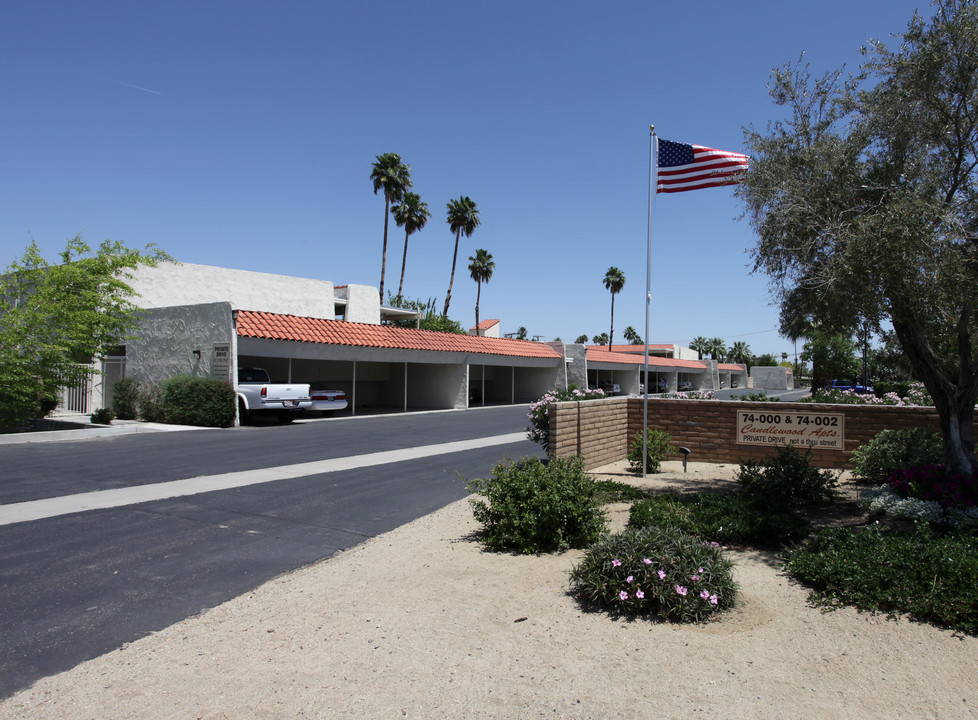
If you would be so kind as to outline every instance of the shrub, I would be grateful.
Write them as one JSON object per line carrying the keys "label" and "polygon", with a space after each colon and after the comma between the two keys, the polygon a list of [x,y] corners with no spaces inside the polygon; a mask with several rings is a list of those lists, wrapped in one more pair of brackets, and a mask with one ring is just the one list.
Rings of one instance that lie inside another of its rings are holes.
{"label": "shrub", "polygon": [[162,423],[166,422],[164,407],[162,400],[160,387],[154,385],[148,386],[144,385],[139,388],[138,398],[139,418],[147,422]]}
{"label": "shrub", "polygon": [[677,622],[694,622],[704,620],[735,603],[737,591],[732,575],[733,563],[726,559],[717,544],[705,542],[671,527],[648,527],[605,536],[588,550],[578,565],[571,572],[572,589],[583,603],[620,615],[640,615]]}
{"label": "shrub", "polygon": [[943,460],[943,442],[939,433],[925,428],[906,428],[897,430],[884,430],[877,434],[867,443],[856,448],[852,455],[853,470],[856,477],[868,484],[878,485],[885,482],[895,471],[913,467],[938,464]]}
{"label": "shrub", "polygon": [[741,464],[736,478],[741,489],[759,508],[769,511],[787,511],[806,504],[835,500],[837,493],[838,476],[827,470],[820,470],[812,465],[810,452],[801,453],[792,446],[785,446],[778,449],[775,455],[759,461],[750,460]]}
{"label": "shrub", "polygon": [[551,390],[530,406],[528,417],[530,424],[526,429],[528,439],[541,445],[545,451],[549,453],[549,415],[550,407],[553,403],[565,401],[575,401],[605,398],[605,393],[599,389],[581,390],[573,386],[566,389]]}
{"label": "shrub", "polygon": [[978,479],[973,475],[966,475],[950,472],[942,464],[898,470],[886,482],[898,496],[934,502],[946,509],[955,508],[965,510],[976,507],[978,503]]}
{"label": "shrub", "polygon": [[167,423],[207,427],[229,427],[233,425],[236,414],[236,394],[229,383],[211,378],[182,375],[169,378],[161,385],[161,399]]}
{"label": "shrub", "polygon": [[822,531],[808,543],[788,554],[786,567],[791,574],[815,588],[811,600],[828,607],[846,605],[869,611],[908,614],[914,619],[948,627],[975,635],[978,631],[978,538],[965,534],[938,536],[919,525],[917,532],[909,536],[891,533],[875,527],[859,532],[843,528],[831,528]]}
{"label": "shrub", "polygon": [[808,535],[811,526],[808,521],[789,512],[774,512],[761,509],[749,498],[741,494],[693,494],[689,495],[665,494],[639,501],[631,506],[628,526],[634,528],[671,526],[707,541],[754,547],[775,548],[797,543]]}
{"label": "shrub", "polygon": [[909,396],[911,391],[911,383],[908,381],[897,381],[893,382],[885,381],[878,381],[874,383],[873,390],[874,395],[881,399],[892,393],[901,398]]}
{"label": "shrub", "polygon": [[475,519],[483,525],[482,542],[489,550],[512,550],[527,554],[557,551],[588,546],[605,531],[607,520],[603,510],[594,498],[597,487],[595,481],[584,470],[581,458],[553,459],[546,464],[533,456],[514,462],[496,464],[491,478],[472,480],[467,486],[468,492],[483,496],[485,500],[471,500]]}
{"label": "shrub", "polygon": [[859,506],[872,514],[881,514],[888,517],[905,519],[956,528],[978,528],[978,508],[974,507],[965,508],[945,507],[936,501],[898,495],[890,485],[883,485],[878,488],[864,491],[858,501]]}
{"label": "shrub", "polygon": [[122,420],[133,420],[137,417],[139,402],[139,383],[130,377],[122,377],[113,384],[113,393],[112,408],[116,417]]}
{"label": "shrub", "polygon": [[102,408],[92,413],[90,417],[93,424],[98,424],[109,425],[116,416],[111,408]]}
{"label": "shrub", "polygon": [[768,396],[764,390],[758,392],[735,396],[731,397],[732,400],[755,402],[780,402],[782,398],[775,396]]}
{"label": "shrub", "polygon": [[[646,456],[646,468],[648,472],[655,473],[659,472],[661,463],[672,449],[670,445],[671,436],[667,432],[648,428],[646,432]],[[638,432],[632,440],[627,458],[633,470],[639,471],[643,470],[643,442],[642,433]]]}
{"label": "shrub", "polygon": [[934,402],[922,383],[909,383],[907,394],[902,396],[895,391],[888,392],[881,395],[873,394],[858,393],[853,390],[844,390],[837,388],[824,388],[813,391],[810,397],[800,399],[799,402],[807,402],[841,404],[860,404],[906,406],[933,406]]}

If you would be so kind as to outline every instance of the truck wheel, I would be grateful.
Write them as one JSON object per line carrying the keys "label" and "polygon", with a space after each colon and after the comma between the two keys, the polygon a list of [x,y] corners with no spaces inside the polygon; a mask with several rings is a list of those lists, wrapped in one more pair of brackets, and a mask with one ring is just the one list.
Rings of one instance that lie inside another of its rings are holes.
{"label": "truck wheel", "polygon": [[250,415],[243,401],[239,399],[238,404],[239,420],[239,424],[242,426],[251,425],[251,420]]}
{"label": "truck wheel", "polygon": [[279,414],[279,419],[281,424],[288,424],[292,423],[295,418],[295,413],[290,412],[286,411]]}

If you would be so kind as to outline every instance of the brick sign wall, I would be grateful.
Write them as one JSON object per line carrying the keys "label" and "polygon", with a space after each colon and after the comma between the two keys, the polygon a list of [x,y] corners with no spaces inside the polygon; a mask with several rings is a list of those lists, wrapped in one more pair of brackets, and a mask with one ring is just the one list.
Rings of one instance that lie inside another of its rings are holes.
{"label": "brick sign wall", "polygon": [[[780,445],[795,444],[811,450],[815,464],[822,467],[849,468],[852,451],[883,429],[923,426],[938,429],[938,415],[933,408],[769,402],[699,401],[671,399],[650,399],[648,405],[648,424],[650,428],[664,430],[671,435],[674,447],[689,447],[691,461],[739,464],[746,459],[760,459],[775,453]],[[640,398],[614,398],[604,400],[558,403],[551,413],[551,455],[558,457],[584,455],[586,468],[594,468],[625,458],[629,440],[642,429],[644,404]],[[682,459],[678,452],[669,459]]]}

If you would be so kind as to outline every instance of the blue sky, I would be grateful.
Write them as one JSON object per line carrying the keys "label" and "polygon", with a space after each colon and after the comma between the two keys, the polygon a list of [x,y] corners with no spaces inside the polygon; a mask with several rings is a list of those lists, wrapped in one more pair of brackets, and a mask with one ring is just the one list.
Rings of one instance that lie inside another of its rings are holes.
{"label": "blue sky", "polygon": [[[778,114],[765,89],[772,67],[796,60],[802,50],[816,71],[860,63],[859,46],[904,30],[915,9],[929,16],[929,4],[916,0],[631,2],[280,2],[64,2],[7,0],[0,8],[0,179],[0,266],[6,267],[33,238],[51,261],[76,232],[93,245],[107,238],[138,247],[154,242],[180,261],[377,286],[380,278],[384,199],[374,195],[369,176],[376,155],[395,151],[410,165],[415,187],[434,216],[410,241],[404,294],[444,302],[455,239],[445,222],[445,203],[464,194],[478,203],[483,224],[461,244],[450,313],[466,327],[473,325],[476,284],[468,277],[468,257],[481,247],[493,254],[496,272],[482,291],[481,318],[500,318],[504,334],[522,326],[546,340],[608,331],[611,300],[601,281],[610,265],[625,271],[626,286],[615,302],[615,339],[628,324],[644,331],[650,123],[662,138],[742,152],[744,125],[763,127]],[[687,343],[695,335],[747,341],[754,352],[793,352],[789,341],[779,337],[766,277],[748,273],[753,234],[731,189],[721,188],[658,196],[654,213],[651,341]],[[400,272],[403,232],[391,223],[386,284],[396,292]]]}

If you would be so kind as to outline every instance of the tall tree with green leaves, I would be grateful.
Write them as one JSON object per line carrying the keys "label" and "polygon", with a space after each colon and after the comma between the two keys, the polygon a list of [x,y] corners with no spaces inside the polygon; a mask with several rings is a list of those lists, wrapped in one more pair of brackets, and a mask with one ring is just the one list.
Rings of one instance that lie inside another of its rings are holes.
{"label": "tall tree with green leaves", "polygon": [[93,374],[90,363],[112,346],[124,343],[137,323],[139,309],[132,300],[133,290],[127,283],[132,271],[141,265],[153,265],[169,259],[165,253],[150,244],[142,251],[126,247],[123,243],[104,241],[94,252],[79,235],[67,242],[60,264],[50,265],[43,258],[35,242],[31,241],[22,257],[10,265],[0,277],[0,388],[0,428],[9,429],[23,426],[52,410],[61,388],[73,385]]}
{"label": "tall tree with green leaves", "polygon": [[447,203],[447,216],[446,220],[455,236],[455,241],[450,282],[446,296],[443,315],[447,316],[450,304],[456,266],[459,241],[462,234],[469,238],[481,222],[476,203],[466,196],[461,196],[456,200],[452,200]]}
{"label": "tall tree with green leaves", "polygon": [[639,345],[643,344],[642,339],[637,330],[631,326],[627,326],[623,333],[623,336],[625,340],[634,345]]}
{"label": "tall tree with green leaves", "polygon": [[405,237],[400,280],[397,298],[399,302],[403,297],[403,287],[409,238],[414,233],[424,228],[431,214],[426,203],[422,201],[419,194],[406,191],[401,202],[392,207],[392,213],[398,226],[405,228]]}
{"label": "tall tree with green leaves", "polygon": [[978,391],[978,123],[978,4],[973,0],[937,0],[931,20],[915,15],[892,48],[882,42],[870,43],[860,74],[847,78],[839,71],[813,79],[802,61],[775,71],[769,84],[774,102],[787,110],[787,118],[770,124],[765,131],[745,130],[752,165],[738,191],[759,238],[752,252],[755,271],[766,272],[783,301],[798,289],[811,296],[816,317],[826,331],[852,329],[865,320],[875,329],[889,321],[917,376],[926,385],[938,412],[949,470],[966,474],[975,471],[974,409]]}
{"label": "tall tree with green leaves", "polygon": [[381,302],[383,302],[385,280],[389,222],[391,205],[401,201],[405,192],[413,186],[410,175],[410,167],[402,162],[401,157],[395,153],[385,153],[377,156],[370,177],[375,195],[382,190],[385,198],[385,212],[382,258],[382,266],[379,290]]}
{"label": "tall tree with green leaves", "polygon": [[607,271],[603,279],[603,283],[605,287],[611,294],[611,317],[610,330],[608,336],[608,345],[610,350],[613,340],[614,314],[614,300],[616,295],[622,290],[625,283],[625,276],[623,272],[616,267],[612,266]]}
{"label": "tall tree with green leaves", "polygon": [[749,364],[753,357],[748,344],[744,341],[735,341],[731,347],[727,350],[726,357],[727,361],[733,363]]}
{"label": "tall tree with green leaves", "polygon": [[704,356],[708,351],[709,340],[702,336],[698,336],[689,342],[689,348],[697,352],[700,360],[702,360]]}
{"label": "tall tree with green leaves", "polygon": [[857,345],[850,335],[817,329],[811,332],[809,341],[804,344],[801,359],[812,364],[812,390],[824,388],[831,379],[838,379],[850,383],[858,377],[859,363],[857,356]]}
{"label": "tall tree with green leaves", "polygon": [[703,352],[709,354],[712,360],[722,360],[727,351],[724,341],[721,338],[715,337],[707,340],[706,345]]}
{"label": "tall tree with green leaves", "polygon": [[470,263],[468,267],[470,273],[470,277],[477,282],[477,298],[475,307],[476,329],[476,334],[481,336],[480,317],[481,285],[489,282],[493,274],[495,267],[493,256],[484,249],[477,249],[475,255],[469,257]]}
{"label": "tall tree with green leaves", "polygon": [[578,336],[575,340],[575,344],[586,344],[588,341],[588,336],[585,334],[583,334]]}

